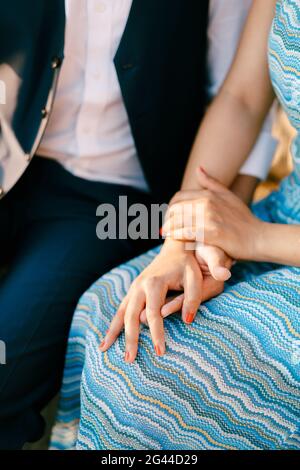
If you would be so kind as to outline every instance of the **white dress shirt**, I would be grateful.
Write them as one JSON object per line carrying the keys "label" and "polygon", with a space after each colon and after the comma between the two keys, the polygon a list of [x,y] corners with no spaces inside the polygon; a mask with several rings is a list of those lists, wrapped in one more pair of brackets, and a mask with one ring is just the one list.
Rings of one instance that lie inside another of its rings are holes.
{"label": "white dress shirt", "polygon": [[[123,184],[147,191],[148,187],[138,157],[113,60],[125,29],[133,0],[65,0],[66,12],[65,57],[60,74],[56,98],[47,129],[37,153],[42,156],[54,158],[75,175],[89,180]],[[241,32],[252,0],[210,0],[208,36],[209,40],[208,63],[210,75],[209,93],[212,97],[217,93],[228,71],[235,53]],[[265,179],[275,150],[275,142],[271,135],[272,118],[269,117],[255,147],[241,172]]]}

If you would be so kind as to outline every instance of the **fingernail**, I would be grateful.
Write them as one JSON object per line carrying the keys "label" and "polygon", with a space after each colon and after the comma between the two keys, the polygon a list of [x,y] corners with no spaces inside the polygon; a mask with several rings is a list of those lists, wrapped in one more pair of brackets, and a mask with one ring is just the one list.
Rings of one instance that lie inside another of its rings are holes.
{"label": "fingernail", "polygon": [[163,356],[163,354],[162,350],[159,345],[155,345],[155,351],[158,356]]}
{"label": "fingernail", "polygon": [[188,315],[187,313],[186,319],[186,323],[190,324],[193,323],[194,319],[194,315],[193,313],[189,313]]}
{"label": "fingernail", "polygon": [[231,277],[232,276],[231,272],[227,268],[221,267],[217,267],[213,270],[213,274],[216,279],[222,281],[228,281]]}
{"label": "fingernail", "polygon": [[160,237],[161,236],[163,236],[163,230],[162,226],[159,230]]}
{"label": "fingernail", "polygon": [[101,346],[99,346],[101,350],[105,345],[105,341],[103,340],[100,345]]}
{"label": "fingernail", "polygon": [[129,352],[127,351],[126,350],[124,358],[125,362],[129,362],[130,356]]}

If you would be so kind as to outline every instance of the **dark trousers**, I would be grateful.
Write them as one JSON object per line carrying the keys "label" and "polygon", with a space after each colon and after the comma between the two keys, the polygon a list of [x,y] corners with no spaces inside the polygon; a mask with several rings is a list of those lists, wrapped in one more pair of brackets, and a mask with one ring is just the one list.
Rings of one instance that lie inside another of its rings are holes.
{"label": "dark trousers", "polygon": [[59,390],[69,329],[75,307],[81,295],[97,278],[117,265],[150,248],[151,242],[123,240],[99,240],[96,235],[96,226],[100,219],[96,217],[96,208],[101,203],[110,203],[117,207],[119,195],[127,195],[129,204],[138,203],[150,204],[150,196],[129,187],[88,181],[74,176],[53,160],[36,157],[17,184],[0,202],[0,260],[7,268],[0,282],[0,339],[6,343],[6,365],[0,365],[0,449],[19,449],[26,442],[38,440],[43,432],[44,424],[39,412]]}

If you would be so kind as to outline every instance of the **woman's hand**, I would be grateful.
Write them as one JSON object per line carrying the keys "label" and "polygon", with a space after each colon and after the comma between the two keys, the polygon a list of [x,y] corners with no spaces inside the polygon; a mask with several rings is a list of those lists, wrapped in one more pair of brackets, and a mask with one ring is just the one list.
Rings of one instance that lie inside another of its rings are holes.
{"label": "woman's hand", "polygon": [[[255,217],[245,203],[224,186],[206,174],[203,169],[199,169],[198,178],[202,188],[204,188],[200,197],[189,201],[174,202],[170,215],[163,228],[163,235],[177,240],[190,241],[194,239],[202,239],[205,244],[216,246],[225,251],[228,255],[234,259],[255,259],[264,225],[263,222]],[[184,210],[182,206],[186,204],[193,206],[193,213],[187,224],[184,217],[178,217],[178,213],[183,213]]]}
{"label": "woman's hand", "polygon": [[[167,240],[160,253],[154,260],[136,279],[132,284],[126,296],[120,306],[100,347],[102,353],[110,348],[125,327],[125,338],[126,344],[125,361],[130,363],[134,361],[137,355],[141,313],[145,310],[144,315],[149,327],[156,352],[159,356],[165,353],[165,344],[162,309],[166,302],[168,291],[175,291],[184,292],[184,296],[180,300],[183,321],[189,324],[193,322],[201,302],[222,292],[224,285],[224,281],[230,277],[230,269],[232,262],[220,249],[207,248],[201,252],[201,261],[206,266],[203,274],[194,252],[186,249],[185,244],[179,241]],[[207,275],[208,270],[207,265],[220,277],[216,279]],[[174,312],[174,305],[169,305],[166,310],[169,314]]]}
{"label": "woman's hand", "polygon": [[[231,275],[230,271],[232,264],[232,260],[226,256],[224,252],[218,248],[209,246],[199,246],[197,250],[196,257],[200,265],[203,277],[202,290],[202,296],[201,303],[218,296],[224,291],[224,281],[228,279]],[[179,295],[175,295],[168,298],[166,304],[162,307],[161,312],[162,317],[166,318],[173,314],[181,311],[184,303],[184,293]],[[219,262],[215,264],[220,266],[220,259],[222,259],[222,263],[225,267],[214,268],[211,264],[211,269],[204,261],[205,257],[211,259],[219,257]],[[217,270],[218,268],[224,277],[223,281],[218,281],[211,276],[210,269]],[[141,322],[147,325],[147,321],[146,310],[144,309],[141,314],[140,319]]]}

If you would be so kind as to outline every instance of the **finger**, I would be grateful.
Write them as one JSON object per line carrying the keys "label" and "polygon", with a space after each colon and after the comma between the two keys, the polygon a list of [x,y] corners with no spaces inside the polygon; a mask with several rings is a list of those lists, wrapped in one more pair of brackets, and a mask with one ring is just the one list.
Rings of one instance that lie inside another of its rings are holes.
{"label": "finger", "polygon": [[203,167],[199,167],[198,169],[197,167],[197,178],[200,185],[204,188],[214,192],[221,193],[226,193],[230,190],[221,183],[220,182],[209,175],[207,173]]}
{"label": "finger", "polygon": [[164,236],[164,233],[172,228],[178,228],[182,227],[184,218],[183,216],[184,212],[183,204],[178,203],[171,206],[166,212],[162,228],[162,233]]}
{"label": "finger", "polygon": [[203,225],[203,199],[199,199],[196,201],[189,201],[184,204],[175,204],[168,212],[163,225],[162,230],[162,235],[165,236],[170,232],[185,227],[195,226],[199,225]]}
{"label": "finger", "polygon": [[[220,261],[220,265],[230,271],[230,270],[234,264],[234,262],[231,257],[230,257],[220,248],[213,246],[208,245],[198,242],[195,247],[195,255],[198,262],[201,268],[202,273],[206,276],[207,275],[211,276],[210,270],[208,266],[209,258],[212,254],[218,254]],[[210,264],[211,267],[211,263]]]}
{"label": "finger", "polygon": [[146,325],[148,324],[147,321],[146,313],[146,309],[144,308],[141,313],[140,316],[140,322]]}
{"label": "finger", "polygon": [[158,356],[163,356],[166,350],[163,320],[161,313],[161,309],[165,302],[166,297],[168,289],[167,285],[163,285],[161,282],[155,281],[149,281],[146,291],[146,316],[155,350]]}
{"label": "finger", "polygon": [[135,359],[137,355],[138,349],[138,344],[140,328],[140,322],[139,320],[141,312],[144,308],[145,304],[145,295],[143,291],[136,291],[131,297],[128,303],[124,319],[125,333],[125,354],[124,358],[125,362],[132,363]]}
{"label": "finger", "polygon": [[210,246],[203,247],[206,249],[201,249],[201,244],[197,244],[196,249],[196,258],[200,257],[200,259],[205,261],[209,269],[210,273],[215,280],[224,282],[229,280],[231,277],[231,273],[227,266],[229,259],[223,250],[219,248]]}
{"label": "finger", "polygon": [[126,310],[128,303],[130,297],[126,296],[121,303],[118,309],[116,314],[113,319],[107,332],[105,337],[99,347],[102,353],[103,352],[107,351],[117,339],[124,327],[124,319]]}
{"label": "finger", "polygon": [[184,322],[188,324],[192,323],[196,315],[198,309],[201,303],[202,296],[202,292],[203,278],[201,271],[198,265],[189,263],[186,267],[184,278],[184,299],[182,313],[182,317]]}
{"label": "finger", "polygon": [[178,241],[194,243],[196,242],[203,245],[211,246],[217,246],[222,250],[222,243],[223,239],[221,235],[217,232],[212,224],[204,224],[203,219],[199,219],[197,225],[185,226],[181,228],[173,230],[173,228],[163,235],[165,239],[170,239]]}
{"label": "finger", "polygon": [[[175,313],[177,313],[181,311],[183,306],[184,294],[183,294],[176,296],[168,297],[166,302],[161,309],[161,314],[163,318],[163,319]],[[146,309],[144,309],[141,314],[140,319],[141,323],[148,325],[147,319],[146,316]]]}
{"label": "finger", "polygon": [[169,298],[166,304],[162,307],[161,312],[162,317],[165,318],[173,314],[181,311],[183,306],[184,298],[184,294],[181,294],[181,295],[174,297]]}
{"label": "finger", "polygon": [[[164,319],[173,314],[176,313],[180,312],[182,310],[184,298],[184,294],[180,294],[182,295],[171,297],[167,299],[167,303],[161,308],[161,314],[163,319]],[[146,316],[146,309],[144,309],[141,315],[140,320],[144,324],[148,325],[147,319]]]}
{"label": "finger", "polygon": [[202,302],[205,302],[217,296],[223,292],[224,290],[224,283],[222,282],[216,281],[210,276],[205,278],[204,279],[203,283]]}
{"label": "finger", "polygon": [[187,226],[180,228],[175,229],[171,229],[167,232],[165,234],[165,238],[170,238],[174,240],[181,241],[191,242],[191,241],[195,242],[195,241],[203,243],[204,239],[204,234],[202,225],[198,225],[197,227],[195,226]]}

